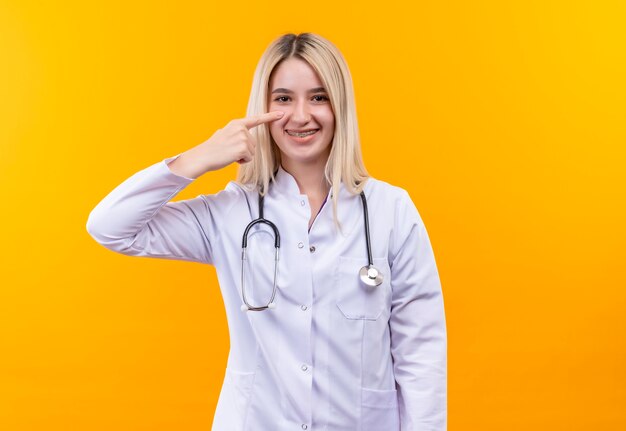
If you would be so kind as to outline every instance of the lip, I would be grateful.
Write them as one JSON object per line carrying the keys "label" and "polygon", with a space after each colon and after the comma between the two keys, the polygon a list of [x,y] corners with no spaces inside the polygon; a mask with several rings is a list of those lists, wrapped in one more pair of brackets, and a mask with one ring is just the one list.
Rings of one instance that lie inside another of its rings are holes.
{"label": "lip", "polygon": [[313,128],[311,129],[300,130],[292,129],[285,129],[285,131],[299,133],[303,133],[315,130],[317,131],[320,129],[318,128]]}
{"label": "lip", "polygon": [[317,137],[317,133],[319,132],[319,129],[310,129],[312,130],[316,130],[316,132],[304,137],[300,137],[289,135],[286,130],[285,133],[286,134],[288,138],[294,142],[301,143],[307,143],[311,141]]}

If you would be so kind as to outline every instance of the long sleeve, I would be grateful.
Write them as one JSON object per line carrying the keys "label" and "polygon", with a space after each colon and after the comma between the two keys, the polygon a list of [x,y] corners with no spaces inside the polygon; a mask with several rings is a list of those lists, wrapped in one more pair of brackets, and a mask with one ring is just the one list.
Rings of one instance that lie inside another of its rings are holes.
{"label": "long sleeve", "polygon": [[408,193],[403,190],[402,198],[397,201],[394,231],[392,235],[395,252],[391,269],[392,303],[390,320],[391,348],[400,411],[401,431],[445,431],[447,427],[447,336],[443,297],[439,276],[433,252],[427,232],[419,214]]}
{"label": "long sleeve", "polygon": [[225,222],[227,213],[238,196],[235,187],[229,187],[213,195],[201,195],[193,199],[170,202],[170,200],[195,179],[174,174],[167,165],[181,154],[165,159],[136,173],[119,185],[104,198],[90,213],[86,225],[88,233],[100,244],[113,251],[130,256],[142,256],[213,264],[213,252],[215,243],[219,240],[219,225]]}

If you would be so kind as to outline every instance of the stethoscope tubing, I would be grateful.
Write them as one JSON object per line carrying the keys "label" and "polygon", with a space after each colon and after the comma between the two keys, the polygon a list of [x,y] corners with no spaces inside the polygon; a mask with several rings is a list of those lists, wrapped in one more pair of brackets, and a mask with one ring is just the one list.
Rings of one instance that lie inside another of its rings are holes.
{"label": "stethoscope tubing", "polygon": [[[280,234],[278,229],[274,223],[264,218],[263,212],[264,196],[259,192],[258,197],[259,217],[248,224],[245,229],[242,240],[241,273],[242,298],[244,303],[241,307],[242,311],[259,311],[276,307],[274,302],[277,286],[277,274],[280,244]],[[261,223],[266,224],[270,226],[274,233],[275,260],[274,265],[274,274],[272,296],[267,306],[253,306],[248,303],[245,293],[245,273],[244,269],[247,258],[246,254],[248,234],[252,227]],[[382,274],[374,267],[371,246],[367,202],[364,191],[360,191],[360,195],[362,203],[364,218],[364,223],[368,261],[368,265],[363,267],[359,272],[360,279],[367,285],[372,286],[377,286],[382,283]]]}

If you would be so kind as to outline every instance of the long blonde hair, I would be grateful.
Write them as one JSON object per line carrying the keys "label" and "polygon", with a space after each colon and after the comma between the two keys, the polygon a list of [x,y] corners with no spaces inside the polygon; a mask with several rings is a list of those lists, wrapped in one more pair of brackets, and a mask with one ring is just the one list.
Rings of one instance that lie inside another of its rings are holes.
{"label": "long blonde hair", "polygon": [[[331,42],[319,35],[309,32],[297,34],[285,34],[272,42],[260,58],[255,71],[247,111],[247,116],[257,115],[268,111],[268,98],[270,77],[273,71],[282,61],[293,57],[306,61],[316,72],[328,93],[335,120],[335,130],[329,156],[323,173],[332,190],[333,216],[336,226],[342,231],[337,216],[337,207],[341,180],[349,193],[358,194],[364,189],[366,180],[370,177],[363,163],[352,79],[347,65],[341,53]],[[239,166],[236,182],[249,190],[259,190],[263,196],[269,188],[270,180],[275,182],[274,173],[279,167],[281,158],[279,149],[269,131],[268,122],[250,130],[257,143],[255,157],[249,162]]]}

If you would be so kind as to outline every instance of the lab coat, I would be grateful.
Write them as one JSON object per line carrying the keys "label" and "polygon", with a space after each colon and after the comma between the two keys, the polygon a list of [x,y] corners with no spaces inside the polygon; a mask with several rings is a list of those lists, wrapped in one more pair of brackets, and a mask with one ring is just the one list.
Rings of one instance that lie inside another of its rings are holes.
{"label": "lab coat", "polygon": [[[279,228],[280,240],[275,309],[241,312],[241,237],[248,223],[258,217],[258,196],[231,181],[218,193],[175,202],[170,200],[195,179],[174,174],[167,165],[181,154],[166,158],[134,174],[108,194],[91,212],[86,225],[90,235],[106,248],[125,255],[191,261],[214,265],[226,311],[230,337],[230,351],[212,428],[216,431],[302,431],[445,431],[447,420],[447,339],[442,288],[426,227],[406,190],[371,177],[364,188],[368,206],[373,263],[383,274],[383,283],[371,289],[359,280],[359,269],[368,263],[361,196],[351,194],[341,185],[337,214],[344,230],[342,235],[334,227],[331,190],[309,231],[311,208],[307,195],[301,193],[293,176],[280,167],[264,201],[264,216]],[[253,305],[266,305],[272,294],[275,250],[271,227],[259,223],[249,231],[246,269],[246,299]]]}

